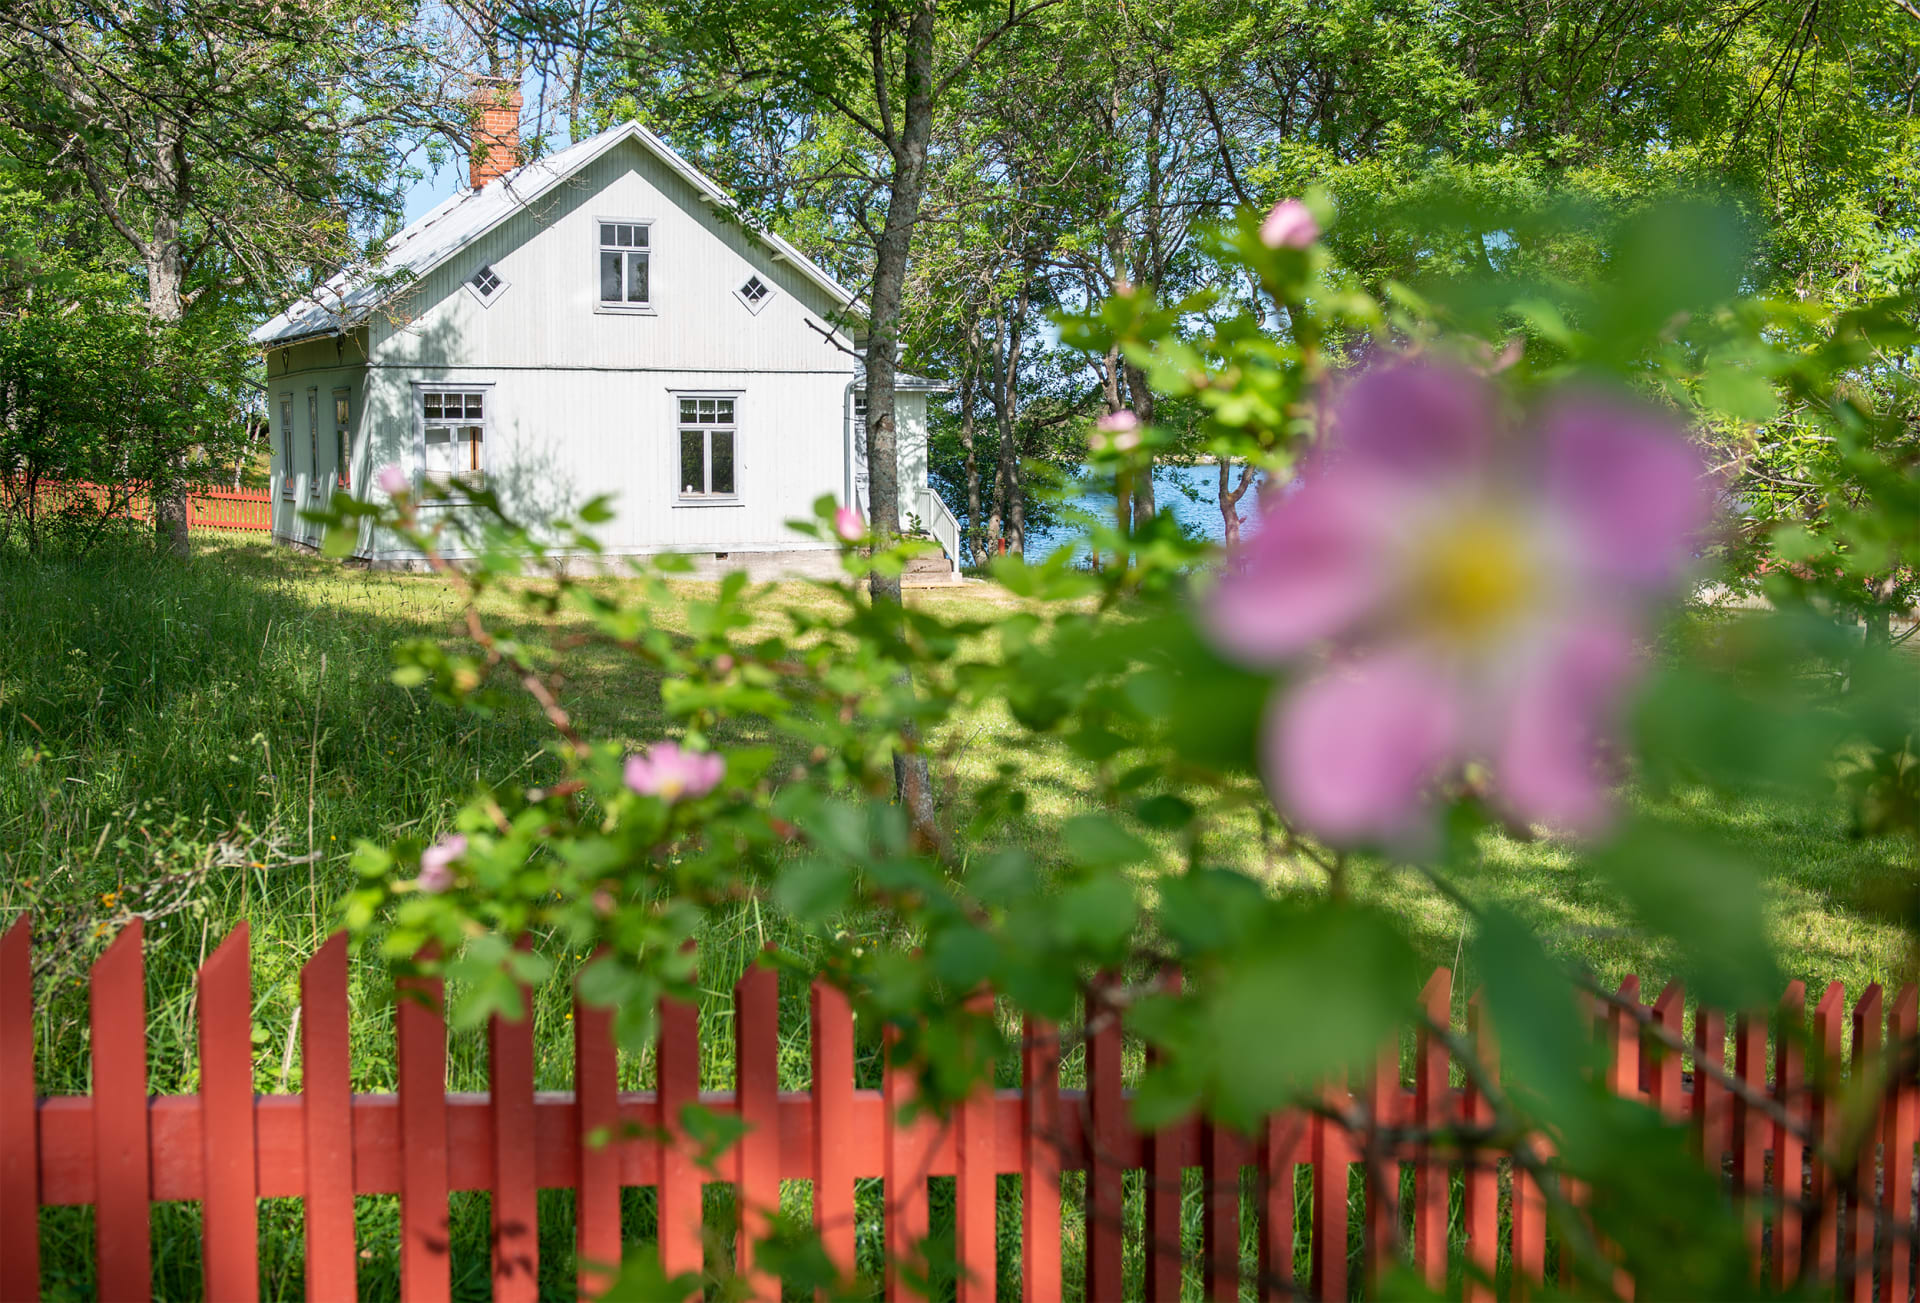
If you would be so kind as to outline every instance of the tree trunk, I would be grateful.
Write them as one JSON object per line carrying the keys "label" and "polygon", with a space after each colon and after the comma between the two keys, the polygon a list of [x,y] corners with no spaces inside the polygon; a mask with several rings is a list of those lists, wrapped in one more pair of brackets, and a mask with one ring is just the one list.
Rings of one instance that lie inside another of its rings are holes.
{"label": "tree trunk", "polygon": [[987,544],[995,555],[1006,555],[1006,536],[1008,532],[1008,508],[1012,503],[1012,477],[1008,472],[1008,464],[1015,452],[1011,434],[1012,423],[1006,416],[1006,336],[1008,329],[1005,315],[996,309],[993,318],[993,351],[987,376],[987,399],[993,403],[993,430],[996,440],[993,461],[993,518],[987,522]]}
{"label": "tree trunk", "polygon": [[[172,336],[184,314],[183,282],[184,268],[180,213],[165,210],[156,215],[146,253],[149,318],[159,336]],[[153,484],[150,496],[157,542],[161,548],[183,559],[191,556],[184,449],[172,446],[173,436],[169,431],[160,464],[168,473]],[[183,184],[184,159],[180,155],[181,143],[173,123],[163,117],[156,161],[160,184],[156,188],[165,193],[178,193]],[[171,349],[174,341],[168,337],[155,343]]]}
{"label": "tree trunk", "polygon": [[[866,363],[871,528],[877,547],[889,547],[900,534],[898,452],[895,406],[899,326],[911,240],[925,189],[928,145],[933,124],[935,0],[919,0],[909,18],[905,42],[904,101],[900,132],[889,144],[893,164],[886,217],[876,251]],[[914,827],[925,837],[938,839],[929,767],[911,725],[903,727],[903,745],[894,755],[896,792]],[[898,610],[902,603],[900,578],[871,573],[868,580],[875,608]],[[885,31],[877,25],[872,34],[877,53],[883,53]]]}
{"label": "tree trunk", "polygon": [[[1122,363],[1132,409],[1144,425],[1152,425],[1156,418],[1156,405],[1154,396],[1141,369],[1129,363]],[[1157,513],[1157,507],[1151,457],[1146,468],[1134,478],[1134,525],[1136,530]]]}
{"label": "tree trunk", "polygon": [[[1108,413],[1116,413],[1127,405],[1122,396],[1120,381],[1121,364],[1118,346],[1107,349],[1101,374],[1103,393]],[[1133,525],[1133,496],[1129,494],[1117,495],[1116,508],[1116,526],[1123,532],[1130,532]]]}
{"label": "tree trunk", "polygon": [[1894,595],[1897,590],[1897,579],[1889,575],[1879,580],[1869,582],[1869,590],[1873,598],[1873,604],[1867,608],[1864,618],[1863,642],[1870,649],[1884,649],[1890,647],[1892,642],[1891,608]]}
{"label": "tree trunk", "polygon": [[1255,470],[1250,462],[1243,466],[1238,487],[1230,488],[1232,473],[1232,459],[1222,457],[1218,462],[1218,503],[1222,518],[1224,545],[1229,549],[1235,548],[1240,541],[1242,524],[1237,505],[1248,492]]}
{"label": "tree trunk", "polygon": [[1020,350],[1020,317],[1010,306],[996,313],[990,397],[994,411],[998,442],[995,490],[996,524],[1003,551],[1021,551],[1020,536],[1024,513],[1020,493],[1018,445],[1015,434],[1017,387],[1014,377]]}
{"label": "tree trunk", "polygon": [[[156,539],[161,548],[182,559],[191,555],[188,527],[188,492],[185,478],[187,457],[183,448],[168,446],[158,462],[165,475],[156,477],[150,493]],[[160,332],[171,332],[180,319],[179,268],[176,242],[172,259],[149,262],[149,284],[154,289],[149,315]],[[174,436],[170,430],[163,438],[171,446]]]}
{"label": "tree trunk", "polygon": [[963,543],[963,552],[969,565],[978,567],[982,562],[979,553],[981,496],[979,470],[975,436],[975,414],[973,406],[975,375],[971,353],[967,364],[962,371],[959,396],[962,411],[961,426],[961,439],[965,457],[967,527]]}
{"label": "tree trunk", "polygon": [[1020,449],[1014,434],[1010,429],[1008,436],[1014,450],[1007,463],[1009,512],[1008,521],[1008,545],[1010,550],[1024,558],[1025,550],[1025,531],[1023,469]]}

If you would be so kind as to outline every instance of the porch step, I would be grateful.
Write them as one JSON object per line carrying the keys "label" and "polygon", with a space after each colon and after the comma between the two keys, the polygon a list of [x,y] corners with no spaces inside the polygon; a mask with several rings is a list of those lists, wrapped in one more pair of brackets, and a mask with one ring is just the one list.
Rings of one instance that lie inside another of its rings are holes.
{"label": "porch step", "polygon": [[920,556],[909,559],[901,581],[903,588],[927,588],[953,585],[964,582],[957,568],[949,558],[943,554],[939,556]]}

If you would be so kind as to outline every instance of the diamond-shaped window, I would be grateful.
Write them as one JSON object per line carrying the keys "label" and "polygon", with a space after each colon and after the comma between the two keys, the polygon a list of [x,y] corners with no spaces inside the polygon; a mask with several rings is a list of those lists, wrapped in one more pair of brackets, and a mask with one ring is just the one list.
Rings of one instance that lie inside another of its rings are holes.
{"label": "diamond-shaped window", "polygon": [[758,305],[770,292],[769,288],[756,276],[751,276],[741,289],[741,295],[751,304]]}
{"label": "diamond-shaped window", "polygon": [[468,289],[484,305],[489,306],[508,285],[503,278],[489,265],[482,265],[469,277],[466,283]]}

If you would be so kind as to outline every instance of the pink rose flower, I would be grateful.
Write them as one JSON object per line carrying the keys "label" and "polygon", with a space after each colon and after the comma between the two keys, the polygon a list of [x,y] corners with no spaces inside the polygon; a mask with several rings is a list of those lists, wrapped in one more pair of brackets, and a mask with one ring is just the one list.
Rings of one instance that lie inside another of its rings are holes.
{"label": "pink rose flower", "polygon": [[379,468],[375,475],[375,482],[382,492],[391,497],[402,495],[410,491],[411,483],[405,472],[396,464],[388,463]]}
{"label": "pink rose flower", "polygon": [[1128,408],[1105,414],[1096,420],[1094,436],[1090,442],[1095,451],[1131,451],[1141,444],[1141,422],[1137,414]]}
{"label": "pink rose flower", "polygon": [[835,511],[833,518],[833,527],[837,536],[847,543],[860,542],[866,536],[866,527],[859,511],[851,506],[840,506]]}
{"label": "pink rose flower", "polygon": [[1280,494],[1209,600],[1204,618],[1216,643],[1236,659],[1262,667],[1292,662],[1300,673],[1269,708],[1262,745],[1264,775],[1273,799],[1319,836],[1345,842],[1415,839],[1429,827],[1427,803],[1435,783],[1472,759],[1487,764],[1494,799],[1516,817],[1574,831],[1598,829],[1607,819],[1609,782],[1602,764],[1620,706],[1637,673],[1636,650],[1652,602],[1672,592],[1689,567],[1713,503],[1700,458],[1675,421],[1653,409],[1597,393],[1560,397],[1544,412],[1533,439],[1515,440],[1503,427],[1489,382],[1455,367],[1403,361],[1373,368],[1347,383],[1332,405],[1330,438],[1292,491]]}
{"label": "pink rose flower", "polygon": [[1263,221],[1259,230],[1259,240],[1268,247],[1275,249],[1283,248],[1306,249],[1320,237],[1321,229],[1306,205],[1296,198],[1288,198],[1275,204]]}
{"label": "pink rose flower", "polygon": [[453,863],[465,854],[468,848],[468,841],[465,835],[455,833],[440,839],[422,851],[417,884],[421,890],[431,893],[443,893],[454,884]]}
{"label": "pink rose flower", "polygon": [[650,745],[644,753],[628,756],[625,762],[624,781],[629,788],[638,794],[658,797],[669,803],[684,799],[696,799],[712,791],[724,775],[725,765],[724,758],[715,753],[703,753],[684,750],[671,740]]}

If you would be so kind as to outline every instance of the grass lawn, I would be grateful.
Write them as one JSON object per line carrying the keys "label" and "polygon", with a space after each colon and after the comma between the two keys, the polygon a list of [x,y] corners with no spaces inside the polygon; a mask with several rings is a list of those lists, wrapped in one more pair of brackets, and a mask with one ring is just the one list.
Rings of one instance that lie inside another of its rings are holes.
{"label": "grass lawn", "polygon": [[[330,904],[346,883],[352,839],[438,829],[475,782],[548,773],[547,728],[529,704],[481,721],[392,686],[388,650],[399,637],[452,635],[456,604],[432,577],[357,572],[265,544],[207,535],[190,567],[126,554],[72,565],[4,563],[0,586],[0,922],[31,906],[41,920],[37,1073],[44,1093],[87,1090],[84,969],[129,905],[164,913],[149,924],[150,1063],[155,1092],[192,1091],[195,1083],[192,970],[237,920],[251,922],[255,952],[257,1077],[261,1090],[298,1089],[297,967],[332,927]],[[1651,811],[1674,822],[1713,825],[1744,853],[1763,881],[1783,969],[1814,984],[1912,980],[1907,937],[1861,905],[1860,891],[1893,868],[1912,874],[1910,848],[1849,839],[1842,806],[1728,801],[1694,792]],[[1661,941],[1638,934],[1570,845],[1489,837],[1475,890],[1505,901],[1556,947],[1613,981],[1634,972],[1655,992],[1675,966]],[[1051,824],[1090,802],[1085,778],[1064,748],[1034,744],[991,707],[937,738],[936,776],[956,806],[1004,759],[1024,767],[1032,798],[1027,820],[1004,833],[1046,857]],[[725,995],[763,939],[787,935],[778,920],[751,906],[714,920],[702,940],[707,1086],[732,1085]],[[587,732],[642,744],[663,732],[656,684],[625,663],[591,655],[572,667],[568,704]],[[355,964],[355,1089],[392,1089],[391,1017],[376,964]],[[1413,880],[1379,882],[1433,963],[1455,964],[1463,936],[1460,914]],[[59,1297],[91,1294],[91,1229],[85,1209],[43,1213],[49,1285]],[[156,1213],[157,1285],[168,1298],[198,1295],[197,1210],[171,1205]],[[569,1086],[568,961],[539,999],[537,1087]],[[300,1292],[298,1205],[264,1207],[263,1276],[276,1297]],[[394,1200],[363,1199],[364,1287],[376,1298],[395,1294]],[[462,1296],[485,1296],[486,1200],[477,1194],[456,1200],[456,1243]],[[1269,873],[1278,884],[1314,884],[1312,870],[1268,856],[1249,822],[1215,837],[1210,858]],[[570,1270],[567,1195],[543,1194],[543,1265],[558,1297]],[[783,1004],[783,1084],[798,1089],[806,1079],[805,999],[795,983]],[[913,594],[912,601],[989,616],[1014,604],[996,588],[972,586]],[[454,1089],[484,1087],[484,1041],[457,1035],[451,1059]],[[630,1230],[648,1234],[650,1193],[629,1191]],[[652,1065],[644,1054],[623,1060],[623,1085],[648,1083]],[[805,585],[787,585],[767,605],[821,602]],[[863,1200],[877,1225],[877,1191]],[[861,1071],[878,1070],[870,1046]]]}

